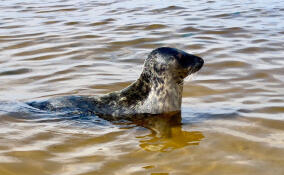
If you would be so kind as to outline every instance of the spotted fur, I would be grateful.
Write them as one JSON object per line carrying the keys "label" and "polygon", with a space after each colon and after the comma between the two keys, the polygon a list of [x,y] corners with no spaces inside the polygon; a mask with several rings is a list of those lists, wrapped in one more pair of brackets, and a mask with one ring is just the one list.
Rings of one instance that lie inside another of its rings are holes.
{"label": "spotted fur", "polygon": [[129,86],[124,89],[101,96],[97,97],[91,97],[77,96],[65,97],[47,101],[43,103],[38,103],[34,102],[30,103],[31,106],[46,110],[59,112],[71,108],[76,108],[78,113],[83,112],[93,113],[102,116],[110,116],[115,117],[145,113],[152,114],[158,114],[176,111],[180,111],[182,99],[183,79],[188,76],[188,75],[197,71],[202,67],[203,63],[202,58],[195,56],[174,48],[163,47],[153,50],[145,61],[143,70],[139,78]]}

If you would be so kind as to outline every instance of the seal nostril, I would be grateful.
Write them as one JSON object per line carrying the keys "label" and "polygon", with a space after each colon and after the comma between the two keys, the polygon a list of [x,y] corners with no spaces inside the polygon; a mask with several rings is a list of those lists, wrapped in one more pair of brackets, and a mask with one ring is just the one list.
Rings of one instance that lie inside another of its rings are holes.
{"label": "seal nostril", "polygon": [[204,60],[201,58],[197,56],[195,56],[195,64],[194,68],[195,66],[195,71],[197,71],[201,69],[204,63]]}

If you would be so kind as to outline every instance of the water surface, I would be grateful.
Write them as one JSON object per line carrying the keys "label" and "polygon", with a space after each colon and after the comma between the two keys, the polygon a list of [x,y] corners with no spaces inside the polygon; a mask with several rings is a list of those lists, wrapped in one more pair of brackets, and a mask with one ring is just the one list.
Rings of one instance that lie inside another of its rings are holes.
{"label": "water surface", "polygon": [[22,109],[14,103],[52,98],[67,95],[90,95],[103,94],[126,87],[139,76],[145,57],[155,48],[165,46],[175,47],[204,58],[206,64],[193,80],[185,82],[183,96],[182,123],[162,118],[153,130],[130,123],[114,123],[102,120],[96,117],[67,119],[49,118],[36,119],[31,116],[19,113],[12,115],[1,112],[0,117],[0,174],[43,175],[55,174],[62,175],[115,174],[198,174],[203,175],[235,174],[284,175],[284,169],[284,40],[284,2],[280,0],[264,1],[260,0],[246,1],[214,1],[210,0],[173,2],[168,0],[158,1],[111,0],[107,1],[67,1],[51,0],[42,2],[31,0],[8,0],[0,3],[0,100],[14,102],[10,104],[2,105],[1,110]]}

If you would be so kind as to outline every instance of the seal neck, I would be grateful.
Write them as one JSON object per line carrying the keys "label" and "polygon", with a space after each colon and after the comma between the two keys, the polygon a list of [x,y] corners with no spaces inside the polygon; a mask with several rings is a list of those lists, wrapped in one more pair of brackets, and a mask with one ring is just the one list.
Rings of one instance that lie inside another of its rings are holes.
{"label": "seal neck", "polygon": [[96,98],[95,99],[94,103],[99,114],[109,115],[116,116],[132,114],[144,113],[151,114],[159,114],[177,111],[180,111],[181,107],[183,85],[182,83],[178,83],[172,78],[166,78],[155,76],[150,76],[142,73],[139,78],[133,83],[131,85],[120,91],[115,92]]}
{"label": "seal neck", "polygon": [[143,88],[149,89],[148,90],[147,98],[145,98],[141,103],[141,105],[137,105],[136,111],[143,113],[147,113],[156,114],[171,112],[176,111],[180,111],[181,109],[182,96],[183,86],[183,82],[177,83],[177,81],[173,78],[169,78],[170,76],[168,78],[157,76],[148,76],[150,75],[144,72],[145,73],[142,73],[140,77],[134,84],[138,85],[140,83],[138,82],[143,82],[143,86],[147,86]]}
{"label": "seal neck", "polygon": [[120,96],[126,104],[127,102],[127,106],[131,106],[136,105],[142,101],[149,97],[148,96],[150,92],[151,88],[150,89],[150,84],[148,80],[149,79],[140,78],[133,83],[124,89],[120,91]]}

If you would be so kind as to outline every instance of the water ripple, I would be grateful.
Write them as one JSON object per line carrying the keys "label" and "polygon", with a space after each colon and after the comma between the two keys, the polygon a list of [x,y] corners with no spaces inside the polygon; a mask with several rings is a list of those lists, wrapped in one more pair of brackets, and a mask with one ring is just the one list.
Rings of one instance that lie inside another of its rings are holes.
{"label": "water ripple", "polygon": [[[283,57],[284,35],[284,5],[282,0],[262,1],[214,1],[210,0],[192,1],[155,1],[113,0],[106,2],[91,1],[79,2],[75,1],[49,0],[44,2],[12,0],[0,2],[0,101],[26,101],[46,99],[64,95],[96,95],[122,89],[132,83],[140,74],[144,60],[149,52],[157,47],[166,46],[175,47],[204,58],[205,65],[193,81],[184,81],[182,125],[166,128],[171,137],[163,137],[151,130],[129,124],[103,124],[102,119],[94,118],[84,121],[73,115],[74,122],[70,119],[23,119],[30,116],[18,114],[18,118],[5,114],[3,104],[0,105],[0,174],[153,174],[163,173],[174,174],[232,174],[271,174],[271,169],[275,175],[284,175],[283,163],[284,147],[283,129],[284,103],[284,61]],[[6,104],[7,109],[24,111],[20,104]]]}

